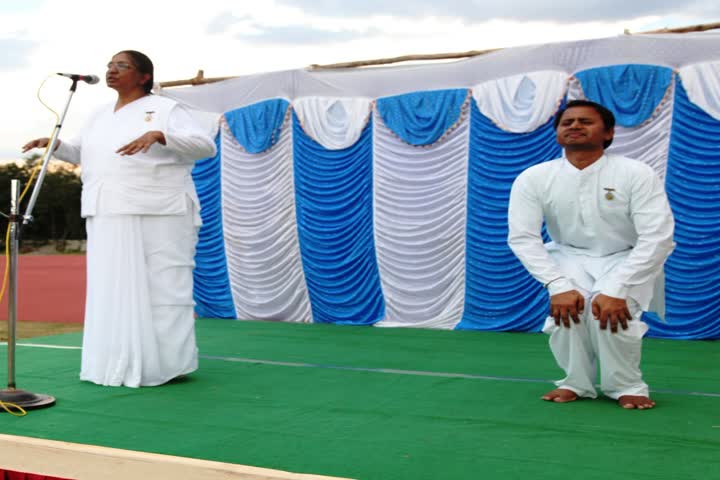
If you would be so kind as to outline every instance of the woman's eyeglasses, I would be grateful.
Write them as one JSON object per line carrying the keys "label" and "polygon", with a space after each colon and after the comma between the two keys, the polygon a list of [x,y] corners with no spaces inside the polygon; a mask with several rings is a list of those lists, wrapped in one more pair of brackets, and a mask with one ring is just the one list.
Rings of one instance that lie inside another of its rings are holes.
{"label": "woman's eyeglasses", "polygon": [[130,64],[125,62],[109,62],[107,65],[107,69],[109,70],[113,68],[114,66],[117,70],[122,71],[126,71],[134,67]]}

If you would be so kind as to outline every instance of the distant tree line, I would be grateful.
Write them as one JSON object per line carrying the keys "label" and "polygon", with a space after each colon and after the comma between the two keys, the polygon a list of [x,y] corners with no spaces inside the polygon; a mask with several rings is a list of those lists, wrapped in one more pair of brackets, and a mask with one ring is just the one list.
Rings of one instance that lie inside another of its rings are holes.
{"label": "distant tree line", "polygon": [[[66,167],[51,161],[50,167],[46,173],[43,184],[32,213],[33,221],[22,227],[21,243],[41,245],[51,242],[61,245],[68,240],[82,240],[86,238],[84,219],[80,218],[81,182],[78,169],[71,166]],[[40,163],[36,155],[22,164],[8,163],[0,166],[0,211],[7,215],[10,209],[10,201],[11,179],[17,179],[21,182],[20,194],[26,187],[34,169]],[[20,204],[19,212],[24,215],[38,174]],[[3,230],[0,242],[4,248],[7,219],[2,219]]]}

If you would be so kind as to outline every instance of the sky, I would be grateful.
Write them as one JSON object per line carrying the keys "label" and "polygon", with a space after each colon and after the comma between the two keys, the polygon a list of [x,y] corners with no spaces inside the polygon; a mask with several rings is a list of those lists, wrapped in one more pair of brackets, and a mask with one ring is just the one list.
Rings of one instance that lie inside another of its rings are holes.
{"label": "sky", "polygon": [[[361,0],[207,0],[200,2],[172,2],[165,0],[124,0],[116,3],[93,0],[1,0],[0,5],[0,101],[0,161],[22,159],[21,146],[30,139],[50,135],[56,119],[37,99],[38,91],[42,100],[60,114],[66,105],[71,81],[53,73],[64,72],[98,75],[103,80],[107,61],[119,50],[134,49],[146,53],[155,63],[155,81],[189,79],[202,69],[206,77],[232,76],[304,68],[312,64],[323,64],[415,54],[457,52],[618,36],[625,31],[639,32],[720,21],[720,2],[716,0],[582,0]],[[101,82],[95,86],[81,83],[72,98],[60,137],[72,137],[81,127],[86,116],[100,104],[114,101],[116,94]]]}

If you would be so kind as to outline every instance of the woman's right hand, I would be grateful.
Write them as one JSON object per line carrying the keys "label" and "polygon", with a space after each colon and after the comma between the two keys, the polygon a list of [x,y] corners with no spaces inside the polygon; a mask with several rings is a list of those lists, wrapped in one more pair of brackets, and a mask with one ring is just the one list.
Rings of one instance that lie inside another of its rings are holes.
{"label": "woman's right hand", "polygon": [[[41,137],[43,138],[38,138],[31,141],[25,144],[22,148],[22,153],[26,153],[26,152],[35,148],[45,148],[48,146],[50,139],[46,137]],[[61,144],[59,138],[56,142],[55,149]]]}

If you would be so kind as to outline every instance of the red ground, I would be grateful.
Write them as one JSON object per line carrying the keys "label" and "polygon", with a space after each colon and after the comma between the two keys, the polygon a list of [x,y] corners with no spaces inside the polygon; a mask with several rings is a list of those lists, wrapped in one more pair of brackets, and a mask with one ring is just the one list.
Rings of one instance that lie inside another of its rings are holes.
{"label": "red ground", "polygon": [[[84,315],[86,277],[85,272],[86,260],[84,255],[20,255],[18,259],[17,320],[22,321],[35,321],[73,323],[82,323]],[[0,320],[7,320],[8,314],[7,298],[9,286],[7,288],[0,304]],[[4,275],[5,265],[3,256],[0,270]]]}

